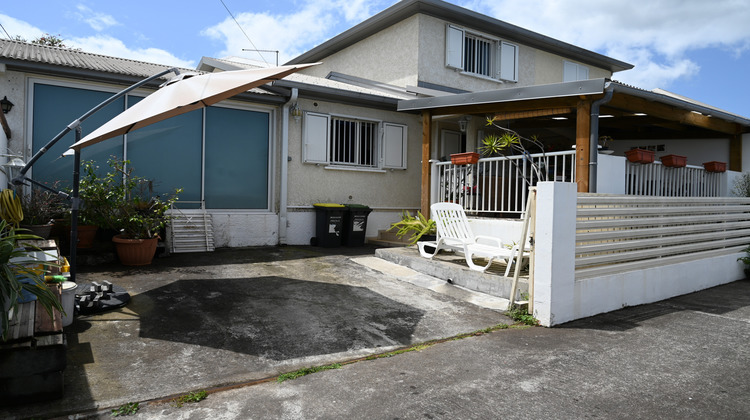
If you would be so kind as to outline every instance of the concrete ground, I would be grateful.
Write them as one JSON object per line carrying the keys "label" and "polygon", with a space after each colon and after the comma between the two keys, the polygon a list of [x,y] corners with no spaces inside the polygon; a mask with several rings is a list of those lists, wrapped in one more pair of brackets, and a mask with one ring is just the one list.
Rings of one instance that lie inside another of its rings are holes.
{"label": "concrete ground", "polygon": [[[68,330],[69,350],[65,400],[0,410],[0,418],[66,416],[110,418],[111,408],[132,401],[142,402],[135,418],[203,419],[318,418],[707,418],[750,418],[750,281],[741,281],[658,303],[620,310],[553,328],[511,328],[444,342],[391,357],[360,361],[280,383],[272,377],[304,367],[355,360],[412,344],[452,336],[510,322],[495,309],[503,302],[449,285],[442,280],[373,258],[373,249],[337,249],[344,254],[308,247],[221,250],[211,254],[173,255],[141,270],[114,266],[81,271],[80,282],[106,278],[132,292],[133,300],[124,310],[78,318]],[[211,391],[204,401],[182,405],[154,401],[203,389]]]}

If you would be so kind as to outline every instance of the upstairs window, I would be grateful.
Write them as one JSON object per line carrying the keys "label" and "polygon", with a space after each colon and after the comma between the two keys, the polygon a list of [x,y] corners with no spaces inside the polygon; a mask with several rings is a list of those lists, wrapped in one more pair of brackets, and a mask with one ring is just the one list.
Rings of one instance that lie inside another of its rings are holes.
{"label": "upstairs window", "polygon": [[588,67],[572,62],[564,61],[564,67],[563,82],[567,82],[583,80],[587,80],[589,77],[589,71]]}
{"label": "upstairs window", "polygon": [[518,81],[518,46],[510,43],[473,33],[461,28],[448,24],[446,31],[446,66],[461,70],[467,73],[507,81]]}

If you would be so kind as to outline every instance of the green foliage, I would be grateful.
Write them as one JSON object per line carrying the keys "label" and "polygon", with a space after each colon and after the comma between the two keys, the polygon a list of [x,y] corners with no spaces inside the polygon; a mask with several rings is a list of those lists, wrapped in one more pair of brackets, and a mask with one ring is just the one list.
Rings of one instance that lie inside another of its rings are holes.
{"label": "green foliage", "polygon": [[[67,210],[67,206],[63,198],[59,195],[50,191],[36,187],[32,187],[31,194],[21,194],[21,206],[24,218],[22,224],[29,225],[43,225],[48,224],[51,220],[64,214]],[[58,190],[57,186],[53,184],[52,188]]]}
{"label": "green foliage", "polygon": [[482,144],[479,148],[480,153],[484,156],[489,157],[502,156],[504,150],[512,148],[514,146],[521,146],[521,141],[517,133],[505,132],[502,135],[498,136],[494,134],[489,134],[482,139]]}
{"label": "green foliage", "polygon": [[746,256],[738,258],[737,261],[740,261],[744,263],[745,265],[750,266],[750,246],[749,246],[743,250],[746,254]]}
{"label": "green foliage", "polygon": [[742,172],[734,181],[732,191],[732,195],[739,197],[750,197],[750,172]]}
{"label": "green foliage", "polygon": [[165,197],[154,194],[153,181],[134,175],[134,168],[128,166],[130,162],[113,158],[108,161],[110,169],[104,176],[98,175],[99,169],[93,162],[83,162],[82,167],[83,176],[80,185],[80,196],[84,202],[81,211],[81,224],[91,224],[110,229],[121,230],[124,238],[135,239],[153,238],[168,223],[169,217],[166,213],[177,200],[181,189],[177,189],[174,193]]}
{"label": "green foliage", "polygon": [[435,221],[427,218],[418,210],[416,216],[412,216],[407,210],[402,213],[402,220],[392,224],[388,230],[398,229],[396,235],[400,238],[411,233],[411,237],[409,238],[410,244],[415,244],[424,234],[435,234],[436,230],[436,225]]}
{"label": "green foliage", "polygon": [[139,409],[139,402],[130,402],[125,404],[124,404],[117,408],[112,410],[111,415],[113,417],[123,416],[127,416],[136,414]]}
{"label": "green foliage", "polygon": [[174,400],[175,407],[182,407],[186,403],[196,403],[201,401],[206,398],[207,398],[208,394],[205,390],[195,392],[191,392],[185,395],[179,397]]}
{"label": "green foliage", "polygon": [[519,306],[515,305],[505,314],[510,318],[515,321],[527,325],[534,326],[539,325],[539,321],[533,315],[529,314],[526,308]]}
{"label": "green foliage", "polygon": [[38,265],[38,261],[28,256],[23,247],[23,241],[42,239],[34,235],[19,233],[4,220],[0,220],[0,318],[3,333],[2,340],[5,340],[9,327],[8,311],[3,310],[6,303],[10,302],[9,308],[14,311],[18,304],[18,299],[23,289],[36,296],[38,301],[52,318],[54,309],[64,312],[60,301],[46,285],[42,276],[32,271],[28,266]]}
{"label": "green foliage", "polygon": [[341,363],[336,363],[328,365],[311,367],[307,368],[300,369],[294,372],[283,374],[277,377],[277,382],[283,382],[287,380],[295,379],[299,377],[325,370],[338,369],[341,367]]}

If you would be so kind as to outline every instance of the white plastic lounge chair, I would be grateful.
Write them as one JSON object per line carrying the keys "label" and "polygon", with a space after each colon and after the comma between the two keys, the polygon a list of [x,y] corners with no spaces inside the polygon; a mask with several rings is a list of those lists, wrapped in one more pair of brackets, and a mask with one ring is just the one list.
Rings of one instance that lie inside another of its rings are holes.
{"label": "white plastic lounge chair", "polygon": [[[513,259],[516,255],[518,245],[514,246],[510,249],[504,246],[499,238],[473,234],[464,210],[459,204],[449,203],[436,203],[431,206],[431,217],[436,223],[437,233],[435,242],[427,241],[421,241],[417,243],[420,254],[426,258],[432,258],[441,250],[452,250],[464,253],[467,264],[472,270],[484,272],[495,259],[505,261],[507,265],[505,276],[509,275]],[[473,259],[478,257],[489,259],[487,264],[483,266],[475,264]],[[434,247],[434,252],[427,251],[426,247]],[[524,258],[529,255],[524,251]]]}

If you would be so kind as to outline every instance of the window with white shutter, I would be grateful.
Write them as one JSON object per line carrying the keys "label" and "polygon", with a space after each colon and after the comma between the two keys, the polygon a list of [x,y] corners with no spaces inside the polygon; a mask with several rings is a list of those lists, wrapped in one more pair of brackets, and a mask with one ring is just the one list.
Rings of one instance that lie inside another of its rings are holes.
{"label": "window with white shutter", "polygon": [[327,153],[329,137],[329,122],[330,118],[328,115],[308,112],[304,113],[303,128],[303,156],[304,162],[311,163],[328,163],[328,157]]}
{"label": "window with white shutter", "polygon": [[566,82],[582,80],[587,80],[589,76],[589,71],[588,67],[575,63],[568,61],[564,61],[563,78],[563,82]]}
{"label": "window with white shutter", "polygon": [[407,135],[407,126],[389,123],[384,123],[383,144],[383,159],[382,168],[406,169]]}
{"label": "window with white shutter", "polygon": [[452,25],[446,25],[445,63],[447,67],[458,69],[466,73],[508,81],[518,81],[518,46],[507,42],[498,40],[490,36],[472,32]]}

